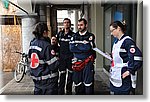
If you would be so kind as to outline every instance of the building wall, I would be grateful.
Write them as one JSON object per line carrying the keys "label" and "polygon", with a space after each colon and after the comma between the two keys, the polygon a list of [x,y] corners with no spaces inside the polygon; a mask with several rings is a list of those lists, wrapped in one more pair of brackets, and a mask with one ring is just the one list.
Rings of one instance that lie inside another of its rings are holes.
{"label": "building wall", "polygon": [[[90,20],[91,18],[91,32],[95,34],[96,40],[95,38],[96,42],[96,47],[103,51],[103,8],[102,8],[100,3],[95,3],[97,4],[92,4],[91,7],[90,12],[91,16]],[[96,64],[96,68],[98,69],[103,68],[103,57],[97,53]]]}
{"label": "building wall", "polygon": [[[29,14],[33,12],[32,11],[34,11],[35,8],[33,6],[33,10],[32,10],[32,6],[31,1],[35,1],[33,0],[17,0],[17,4],[23,9],[29,13]],[[19,9],[17,9],[16,14],[20,15],[21,14],[25,14],[25,15],[27,14],[23,11]],[[15,4],[16,4],[16,3],[15,2]]]}
{"label": "building wall", "polygon": [[[144,55],[143,46],[143,2],[139,2],[138,4],[137,13],[137,30],[136,43],[139,48],[140,48]],[[138,72],[137,82],[137,86],[136,93],[139,94],[143,94],[143,85],[144,87],[143,82],[145,83],[146,80],[143,80],[143,71],[144,73],[143,68],[145,67],[141,68]],[[146,62],[143,62],[143,67],[145,64],[144,63]]]}
{"label": "building wall", "polygon": [[2,46],[1,41],[2,37],[1,34],[2,36],[1,29],[1,24],[0,26],[0,73],[2,70]]}

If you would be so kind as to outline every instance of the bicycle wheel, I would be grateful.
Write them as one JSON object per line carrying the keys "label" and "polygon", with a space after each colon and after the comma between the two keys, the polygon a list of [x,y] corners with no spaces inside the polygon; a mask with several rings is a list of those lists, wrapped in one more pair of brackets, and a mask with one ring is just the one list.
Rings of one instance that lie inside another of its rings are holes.
{"label": "bicycle wheel", "polygon": [[25,67],[22,63],[18,63],[18,64],[15,70],[14,74],[14,78],[17,83],[18,83],[23,79],[25,72]]}

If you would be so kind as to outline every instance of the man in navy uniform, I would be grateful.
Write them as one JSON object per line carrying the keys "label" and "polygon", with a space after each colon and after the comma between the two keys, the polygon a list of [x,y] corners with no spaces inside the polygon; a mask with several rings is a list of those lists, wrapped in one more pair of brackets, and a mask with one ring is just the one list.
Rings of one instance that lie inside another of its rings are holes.
{"label": "man in navy uniform", "polygon": [[59,48],[57,40],[58,39],[54,36],[52,36],[51,39],[51,46],[52,48],[51,53],[55,56],[59,58]]}
{"label": "man in navy uniform", "polygon": [[73,81],[75,84],[75,90],[76,94],[94,94],[94,65],[94,60],[96,57],[96,53],[91,49],[95,47],[95,38],[94,34],[91,33],[87,31],[87,22],[86,20],[82,18],[83,19],[78,20],[78,29],[79,31],[71,38],[70,45],[71,52],[73,52],[74,56],[73,61],[72,59],[73,77]]}
{"label": "man in navy uniform", "polygon": [[[61,31],[56,35],[58,42],[60,46],[60,53],[59,51],[60,57],[60,61],[59,74],[60,72],[59,83],[58,94],[63,95],[61,94],[65,94],[65,84],[66,86],[66,94],[72,94],[72,70],[71,66],[72,68],[72,62],[73,54],[71,51],[70,53],[69,44],[71,38],[74,33],[70,30],[71,26],[71,20],[67,18],[66,17],[63,21],[64,29]],[[67,84],[66,81],[66,73],[68,73],[67,78]]]}

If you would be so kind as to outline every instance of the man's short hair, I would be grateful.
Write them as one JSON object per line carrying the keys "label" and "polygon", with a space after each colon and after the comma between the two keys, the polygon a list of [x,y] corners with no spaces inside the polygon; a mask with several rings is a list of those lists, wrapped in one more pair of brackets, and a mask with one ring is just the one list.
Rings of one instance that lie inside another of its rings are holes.
{"label": "man's short hair", "polygon": [[87,20],[83,18],[79,19],[78,22],[79,22],[83,21],[86,26],[87,24]]}
{"label": "man's short hair", "polygon": [[68,20],[70,24],[71,27],[71,20],[68,18],[64,18],[63,22],[66,20]]}

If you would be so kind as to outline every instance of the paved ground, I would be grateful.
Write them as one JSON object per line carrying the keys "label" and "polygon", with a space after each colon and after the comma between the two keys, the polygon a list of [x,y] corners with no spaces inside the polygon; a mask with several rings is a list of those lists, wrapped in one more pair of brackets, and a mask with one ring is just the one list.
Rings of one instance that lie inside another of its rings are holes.
{"label": "paved ground", "polygon": [[1,88],[6,85],[9,81],[13,79],[13,73],[11,72],[4,72],[0,71],[0,88]]}
{"label": "paved ground", "polygon": [[[34,86],[32,81],[30,77],[26,75],[23,80],[19,83],[16,83],[14,79],[13,79],[6,84],[6,81],[5,84],[4,83],[3,87],[1,87],[0,92],[0,94],[5,95],[33,95],[33,90],[34,90],[33,88]],[[95,95],[109,95],[108,79],[108,75],[106,75],[102,70],[100,71],[96,71],[95,78]],[[10,72],[9,74],[11,75]]]}

